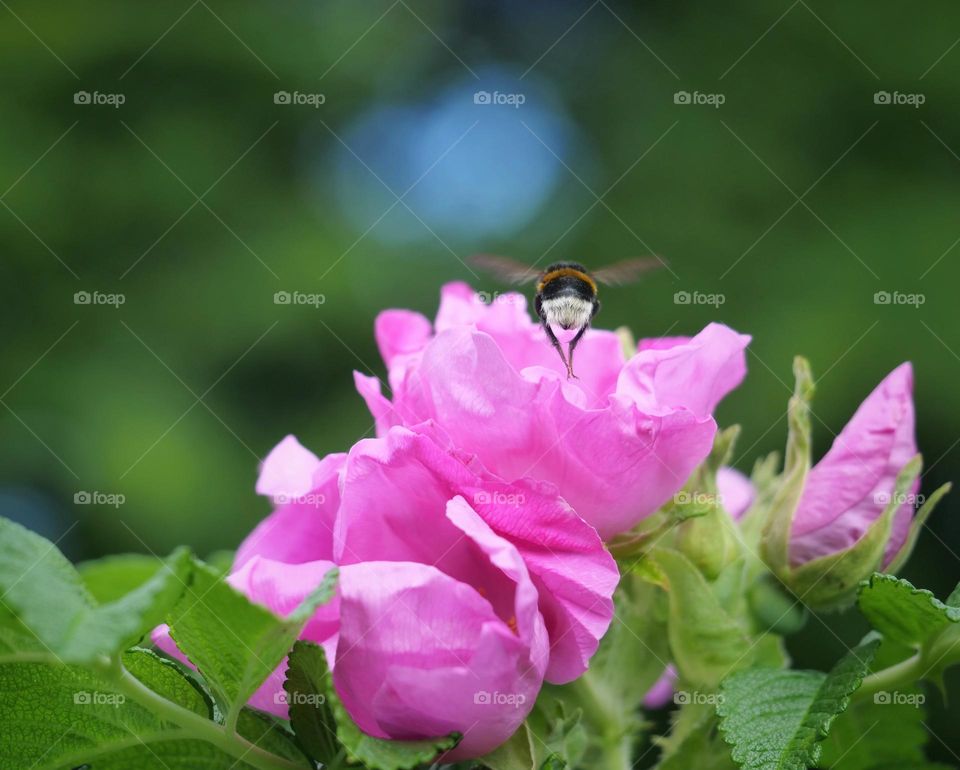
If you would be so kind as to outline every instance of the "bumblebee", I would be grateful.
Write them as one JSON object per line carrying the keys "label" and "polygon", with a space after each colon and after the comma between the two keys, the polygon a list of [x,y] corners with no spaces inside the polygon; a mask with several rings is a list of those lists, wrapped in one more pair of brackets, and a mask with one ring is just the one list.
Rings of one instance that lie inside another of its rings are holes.
{"label": "bumblebee", "polygon": [[[517,285],[536,281],[535,309],[548,339],[559,354],[567,372],[568,379],[576,377],[573,370],[573,356],[575,348],[599,311],[598,284],[621,285],[638,280],[643,273],[665,264],[657,257],[628,259],[591,272],[581,263],[570,261],[555,262],[541,272],[509,258],[490,255],[478,255],[470,259],[472,263],[506,281]],[[565,353],[561,337],[568,341]]]}

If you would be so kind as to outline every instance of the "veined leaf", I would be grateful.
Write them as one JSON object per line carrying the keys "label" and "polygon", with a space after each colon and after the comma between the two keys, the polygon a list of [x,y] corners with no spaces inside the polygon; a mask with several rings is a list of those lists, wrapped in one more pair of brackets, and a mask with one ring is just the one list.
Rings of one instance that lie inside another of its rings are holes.
{"label": "veined leaf", "polygon": [[[101,770],[198,770],[252,770],[252,766],[162,718],[128,698],[104,680],[80,667],[30,663],[8,663],[0,665],[0,724],[0,770],[68,770],[86,765]],[[122,657],[127,670],[159,696],[204,719],[209,719],[211,705],[197,687],[173,664],[146,650],[135,649]],[[263,723],[261,717],[250,712],[239,721],[248,738],[305,768],[307,763],[290,741]]]}
{"label": "veined leaf", "polygon": [[273,672],[290,650],[306,622],[317,608],[332,598],[338,573],[333,568],[320,584],[287,619],[279,618],[268,610],[252,602],[225,582],[219,571],[198,562],[195,567],[193,585],[167,617],[172,636],[180,649],[201,672],[222,710],[228,714],[236,714],[262,682]]}
{"label": "veined leaf", "polygon": [[875,638],[865,642],[849,653],[827,675],[821,672],[756,668],[739,672],[726,679],[721,687],[722,700],[717,706],[723,737],[733,747],[732,757],[746,770],[806,770],[817,765],[821,751],[821,741],[826,737],[835,718],[847,708],[851,694],[858,688],[867,672],[880,640]]}
{"label": "veined leaf", "polygon": [[[131,592],[112,602],[99,605],[83,583],[78,572],[52,543],[25,528],[0,517],[0,592],[7,619],[2,625],[9,629],[14,616],[18,634],[31,650],[41,648],[64,663],[89,664],[104,656],[111,656],[134,644],[153,627],[161,623],[165,614],[185,590],[191,567],[189,552],[180,548],[155,569],[153,575]],[[9,648],[12,644],[8,638],[2,643]]]}

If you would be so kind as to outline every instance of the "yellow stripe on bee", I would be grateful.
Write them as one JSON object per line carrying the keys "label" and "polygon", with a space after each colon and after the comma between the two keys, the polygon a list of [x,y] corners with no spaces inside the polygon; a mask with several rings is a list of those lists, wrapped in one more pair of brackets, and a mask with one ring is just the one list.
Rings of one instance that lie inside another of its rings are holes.
{"label": "yellow stripe on bee", "polygon": [[546,273],[541,279],[537,287],[538,292],[542,292],[546,285],[552,281],[562,277],[575,277],[580,279],[589,284],[594,294],[597,294],[597,284],[589,274],[571,267],[564,267]]}

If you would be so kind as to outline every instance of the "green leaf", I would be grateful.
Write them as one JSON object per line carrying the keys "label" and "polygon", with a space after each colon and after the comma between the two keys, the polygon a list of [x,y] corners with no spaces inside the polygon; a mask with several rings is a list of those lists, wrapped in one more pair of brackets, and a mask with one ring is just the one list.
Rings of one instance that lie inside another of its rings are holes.
{"label": "green leaf", "polygon": [[858,606],[873,627],[887,638],[904,645],[917,648],[952,625],[960,622],[960,608],[950,606],[938,600],[930,591],[916,588],[909,582],[891,575],[876,573],[861,585],[858,591]]}
{"label": "green leaf", "polygon": [[680,672],[682,680],[694,687],[713,689],[732,671],[749,665],[753,659],[754,647],[746,631],[722,606],[704,577],[696,567],[680,553],[664,548],[658,548],[651,552],[650,557],[665,578],[669,602],[668,636],[673,659]]}
{"label": "green leaf", "polygon": [[[857,702],[835,720],[827,739],[823,742],[822,766],[834,770],[870,770],[885,765],[900,768],[923,763],[925,759],[923,748],[929,736],[924,725],[924,709],[917,702],[884,702],[879,693],[872,699]],[[915,696],[922,695],[917,689],[900,693]]]}
{"label": "green leaf", "polygon": [[323,683],[324,691],[314,689],[306,694],[325,695],[323,706],[329,708],[335,720],[338,740],[353,760],[372,770],[409,770],[422,763],[429,763],[442,753],[450,750],[456,746],[461,736],[456,734],[431,740],[415,741],[389,741],[366,735],[355,724],[340,701],[332,684],[323,649],[313,642],[298,641],[295,646],[293,658],[300,670],[309,672],[309,681],[314,684]]}
{"label": "green leaf", "polygon": [[161,559],[152,555],[130,553],[109,556],[96,560],[82,562],[76,565],[85,586],[97,602],[104,603],[115,601],[140,586],[152,577],[163,564]]}
{"label": "green leaf", "polygon": [[300,743],[312,759],[327,764],[333,761],[340,749],[336,736],[336,723],[324,695],[330,687],[329,674],[324,658],[313,653],[310,647],[301,642],[296,642],[289,656],[284,689],[286,693],[291,724]]}
{"label": "green leaf", "polygon": [[860,685],[881,640],[874,638],[863,643],[844,657],[827,675],[820,672],[756,668],[739,672],[726,679],[721,687],[722,701],[716,706],[724,739],[733,747],[733,758],[746,770],[804,770],[817,764],[821,751],[821,741],[826,737],[835,718],[847,708],[850,696]]}
{"label": "green leaf", "polygon": [[198,561],[195,567],[193,585],[167,617],[172,636],[180,649],[201,672],[221,708],[228,716],[228,724],[252,694],[285,657],[313,612],[332,597],[337,577],[336,569],[329,571],[321,583],[287,619],[278,618],[266,609],[252,602],[225,582],[218,571]]}
{"label": "green leaf", "polygon": [[625,715],[639,708],[647,691],[656,683],[670,659],[670,654],[666,631],[666,614],[661,591],[629,574],[623,577],[614,598],[615,604],[614,618],[595,655],[585,676],[589,677],[594,688],[599,691],[612,708]]}
{"label": "green leaf", "polygon": [[491,770],[538,770],[533,745],[534,738],[528,725],[525,721],[510,739],[492,752],[477,760],[482,766]]}
{"label": "green leaf", "polygon": [[23,527],[0,517],[0,590],[8,613],[4,627],[11,628],[10,617],[15,614],[19,633],[30,649],[41,647],[64,663],[90,664],[104,656],[111,656],[133,644],[160,622],[185,589],[191,568],[189,552],[179,548],[141,585],[116,601],[98,606],[76,570],[50,542]]}
{"label": "green leaf", "polygon": [[656,766],[657,770],[736,770],[737,766],[732,759],[729,746],[724,743],[718,734],[715,710],[712,706],[686,705],[676,712],[670,737],[659,741],[662,750],[661,759]]}
{"label": "green leaf", "polygon": [[[193,731],[179,727],[124,695],[114,684],[80,667],[30,663],[9,663],[0,665],[0,724],[0,770],[67,770],[88,765],[95,770],[199,770],[253,770],[253,766],[200,738]],[[194,684],[177,665],[141,648],[122,655],[126,670],[159,697],[204,720],[210,719],[212,705],[201,689]],[[240,715],[238,729],[248,740],[301,768],[309,765],[291,740],[274,721],[247,709]]]}

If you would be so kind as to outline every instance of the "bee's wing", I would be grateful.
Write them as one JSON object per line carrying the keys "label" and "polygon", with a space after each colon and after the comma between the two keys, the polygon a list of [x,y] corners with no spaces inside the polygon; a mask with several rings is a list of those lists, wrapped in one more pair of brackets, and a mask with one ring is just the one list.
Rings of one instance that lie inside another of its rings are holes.
{"label": "bee's wing", "polygon": [[513,259],[501,256],[486,254],[478,254],[469,258],[469,262],[509,283],[518,285],[530,282],[536,279],[540,271]]}
{"label": "bee's wing", "polygon": [[592,276],[599,282],[610,285],[621,285],[637,281],[644,273],[667,265],[660,257],[652,256],[640,258],[632,258],[615,263],[591,272]]}

